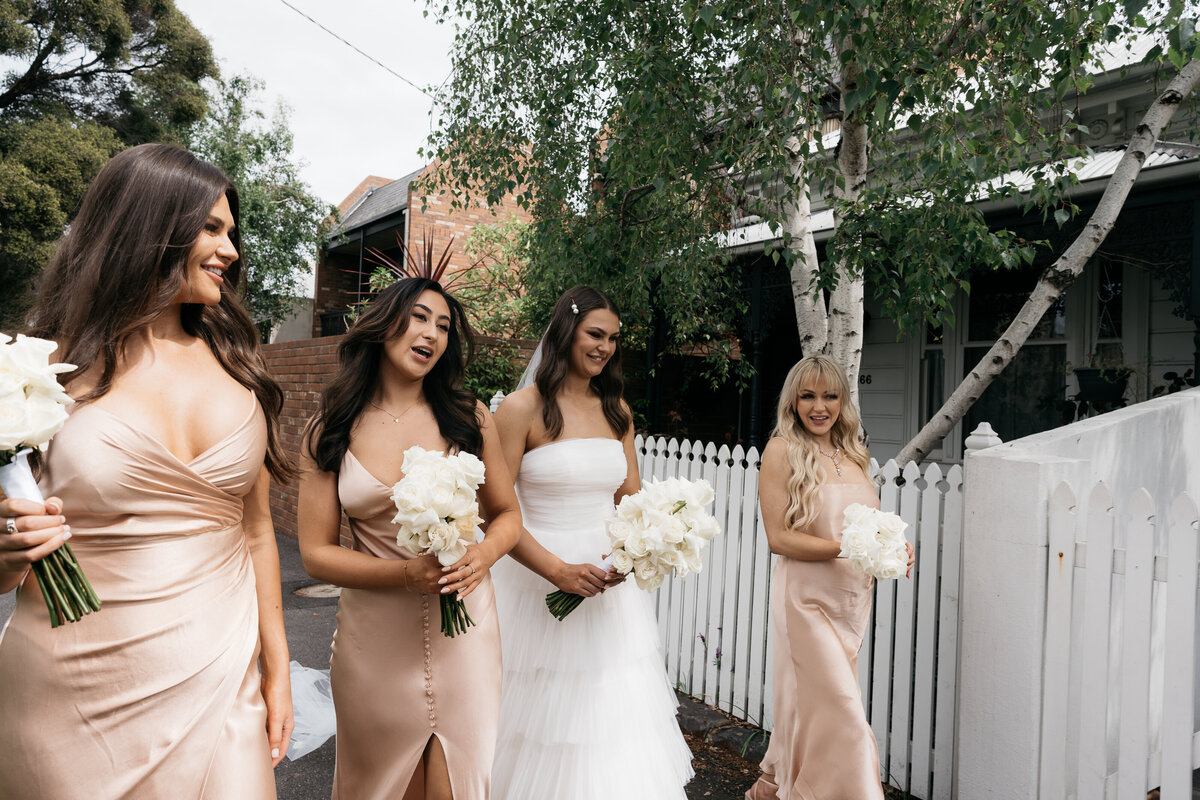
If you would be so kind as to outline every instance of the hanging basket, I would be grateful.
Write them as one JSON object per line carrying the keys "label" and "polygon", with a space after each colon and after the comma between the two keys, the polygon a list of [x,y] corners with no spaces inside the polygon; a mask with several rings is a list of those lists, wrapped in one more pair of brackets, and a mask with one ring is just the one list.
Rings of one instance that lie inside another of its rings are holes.
{"label": "hanging basket", "polygon": [[1090,368],[1077,368],[1073,371],[1079,386],[1075,400],[1096,403],[1114,403],[1120,401],[1124,396],[1131,370],[1125,367],[1109,368]]}

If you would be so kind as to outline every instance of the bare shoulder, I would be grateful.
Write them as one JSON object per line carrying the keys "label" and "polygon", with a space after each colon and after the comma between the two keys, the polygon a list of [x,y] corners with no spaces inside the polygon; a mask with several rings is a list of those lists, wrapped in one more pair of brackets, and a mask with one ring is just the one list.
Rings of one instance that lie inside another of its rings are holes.
{"label": "bare shoulder", "polygon": [[497,417],[503,417],[509,419],[531,417],[540,411],[542,404],[542,399],[537,387],[531,385],[507,395],[497,409]]}
{"label": "bare shoulder", "polygon": [[786,472],[788,468],[787,457],[787,444],[783,438],[777,436],[769,439],[762,452],[762,459],[761,470],[765,471],[770,470],[774,471],[779,470]]}
{"label": "bare shoulder", "polygon": [[488,406],[481,401],[477,399],[475,409],[476,418],[479,420],[481,429],[486,429],[493,426],[493,417]]}

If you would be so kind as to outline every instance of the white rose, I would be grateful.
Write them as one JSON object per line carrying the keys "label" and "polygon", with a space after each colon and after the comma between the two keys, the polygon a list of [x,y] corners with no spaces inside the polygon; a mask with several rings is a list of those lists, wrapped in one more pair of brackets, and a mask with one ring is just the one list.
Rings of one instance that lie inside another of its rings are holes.
{"label": "white rose", "polygon": [[10,383],[0,391],[0,451],[15,451],[25,443],[34,430],[34,424],[30,418],[28,402],[23,389]]}
{"label": "white rose", "polygon": [[607,530],[610,541],[614,547],[621,547],[628,537],[634,530],[632,525],[627,520],[615,517],[607,521]]}
{"label": "white rose", "polygon": [[647,591],[654,591],[660,587],[664,579],[662,572],[652,563],[647,561],[636,564],[634,572],[635,579],[639,588]]}
{"label": "white rose", "polygon": [[689,509],[696,510],[702,509],[714,500],[715,494],[711,485],[705,479],[694,481],[681,481],[680,490],[680,499],[685,500]]}
{"label": "white rose", "polygon": [[624,541],[624,550],[635,560],[646,557],[650,553],[650,548],[646,539],[641,530],[631,528]]}
{"label": "white rose", "polygon": [[879,512],[876,521],[876,525],[879,531],[890,541],[904,541],[904,532],[909,525],[900,517],[893,513],[887,513]]}
{"label": "white rose", "polygon": [[76,369],[74,365],[59,363],[51,364],[48,358],[57,348],[57,344],[51,341],[27,336],[19,334],[14,342],[6,336],[0,342],[0,350],[4,351],[3,359],[0,363],[0,368],[23,379],[27,387],[48,395],[57,402],[69,405],[73,401],[62,389],[56,375]]}
{"label": "white rose", "polygon": [[843,527],[863,527],[877,529],[878,527],[876,518],[878,513],[875,508],[859,503],[852,503],[845,508],[843,514]]}
{"label": "white rose", "polygon": [[485,478],[485,465],[479,458],[470,453],[460,452],[452,459],[458,463],[458,475],[460,487],[473,490],[483,483]]}
{"label": "white rose", "polygon": [[634,566],[633,558],[623,549],[614,549],[611,556],[614,568],[616,571],[627,575],[633,570]]}
{"label": "white rose", "polygon": [[687,568],[690,572],[701,573],[703,565],[702,557],[703,549],[708,540],[690,534],[684,538],[682,553]]}
{"label": "white rose", "polygon": [[65,406],[52,397],[39,392],[35,392],[27,397],[27,419],[30,426],[23,443],[39,450],[44,450],[52,437],[61,430],[68,417]]}

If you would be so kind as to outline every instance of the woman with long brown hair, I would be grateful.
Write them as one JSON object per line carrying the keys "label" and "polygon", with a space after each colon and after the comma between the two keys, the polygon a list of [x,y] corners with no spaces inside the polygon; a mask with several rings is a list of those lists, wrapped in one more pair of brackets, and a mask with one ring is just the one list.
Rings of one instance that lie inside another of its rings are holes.
{"label": "woman with long brown hair", "polygon": [[[15,535],[0,534],[0,591],[20,586],[16,611],[0,639],[0,739],[0,796],[36,800],[143,798],[275,798],[273,767],[285,753],[292,724],[287,645],[283,629],[277,550],[269,510],[269,480],[292,474],[277,433],[282,394],[259,355],[255,326],[235,296],[241,273],[237,192],[220,170],[175,147],[152,143],[115,155],[96,177],[42,279],[28,334],[59,342],[58,357],[79,367],[63,379],[76,404],[42,464],[40,485],[51,499],[43,510],[28,502],[2,501],[0,515],[14,517]],[[104,604],[100,612],[54,630],[27,565],[59,545],[67,534],[57,513],[65,514],[76,555]]]}
{"label": "woman with long brown hair", "polygon": [[[675,719],[676,701],[663,666],[651,596],[596,565],[610,549],[604,526],[620,499],[641,489],[631,413],[622,396],[623,383],[619,350],[620,320],[615,305],[603,292],[576,285],[558,299],[539,349],[539,362],[530,366],[531,383],[508,396],[497,411],[496,421],[507,463],[517,482],[525,528],[508,561],[496,566],[497,600],[504,645],[504,686],[494,780],[496,800],[595,800],[617,796],[630,800],[681,800],[692,773],[690,753]],[[588,598],[561,621],[550,615],[545,596],[556,589]]]}
{"label": "woman with long brown hair", "polygon": [[[333,796],[342,800],[487,800],[500,698],[500,641],[489,570],[510,549],[520,530],[520,514],[489,411],[461,386],[472,338],[460,304],[429,274],[401,279],[380,293],[354,322],[339,346],[340,369],[324,389],[303,448],[299,511],[300,550],[310,575],[342,587],[330,669],[337,728],[337,749]],[[485,464],[485,480],[477,495],[487,534],[457,562],[443,568],[433,556],[416,554],[398,545],[392,488],[403,476],[403,454],[409,447],[477,455]],[[438,632],[438,596],[451,593],[463,600],[475,625],[449,639]],[[351,547],[340,546],[340,521],[344,512],[349,520]]]}
{"label": "woman with long brown hair", "polygon": [[763,775],[747,794],[747,800],[866,800],[883,797],[876,743],[864,713],[857,678],[857,656],[871,613],[873,578],[855,571],[846,560],[838,559],[844,510],[851,503],[879,507],[876,487],[867,475],[871,457],[858,438],[859,419],[844,371],[827,355],[815,355],[803,359],[790,369],[781,391],[774,434],[763,451],[759,482],[760,506],[770,552],[779,556],[772,576],[770,601],[774,640],[773,686],[774,730],[762,765]]}

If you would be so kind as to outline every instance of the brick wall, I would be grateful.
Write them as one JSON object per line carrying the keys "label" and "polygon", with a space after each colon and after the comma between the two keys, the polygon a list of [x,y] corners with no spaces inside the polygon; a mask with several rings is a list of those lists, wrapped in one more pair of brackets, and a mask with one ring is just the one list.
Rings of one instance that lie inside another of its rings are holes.
{"label": "brick wall", "polygon": [[[452,236],[454,250],[448,271],[452,274],[471,265],[472,259],[463,252],[463,248],[472,229],[479,224],[493,224],[511,215],[528,224],[532,217],[517,204],[512,195],[506,195],[499,204],[489,207],[474,203],[465,208],[457,209],[452,208],[453,195],[449,192],[423,196],[414,192],[410,186],[408,207],[412,216],[409,225],[410,247],[420,246],[423,234],[433,239],[435,257],[441,254]],[[439,169],[442,162],[433,162],[422,174],[422,178]]]}
{"label": "brick wall", "polygon": [[[285,451],[298,457],[304,427],[315,411],[320,390],[337,369],[337,347],[342,337],[337,336],[264,345],[263,349],[268,367],[285,392],[285,400],[280,422],[281,441]],[[297,517],[298,483],[294,482],[287,487],[273,482],[271,492],[271,509],[276,532],[297,538]]]}

